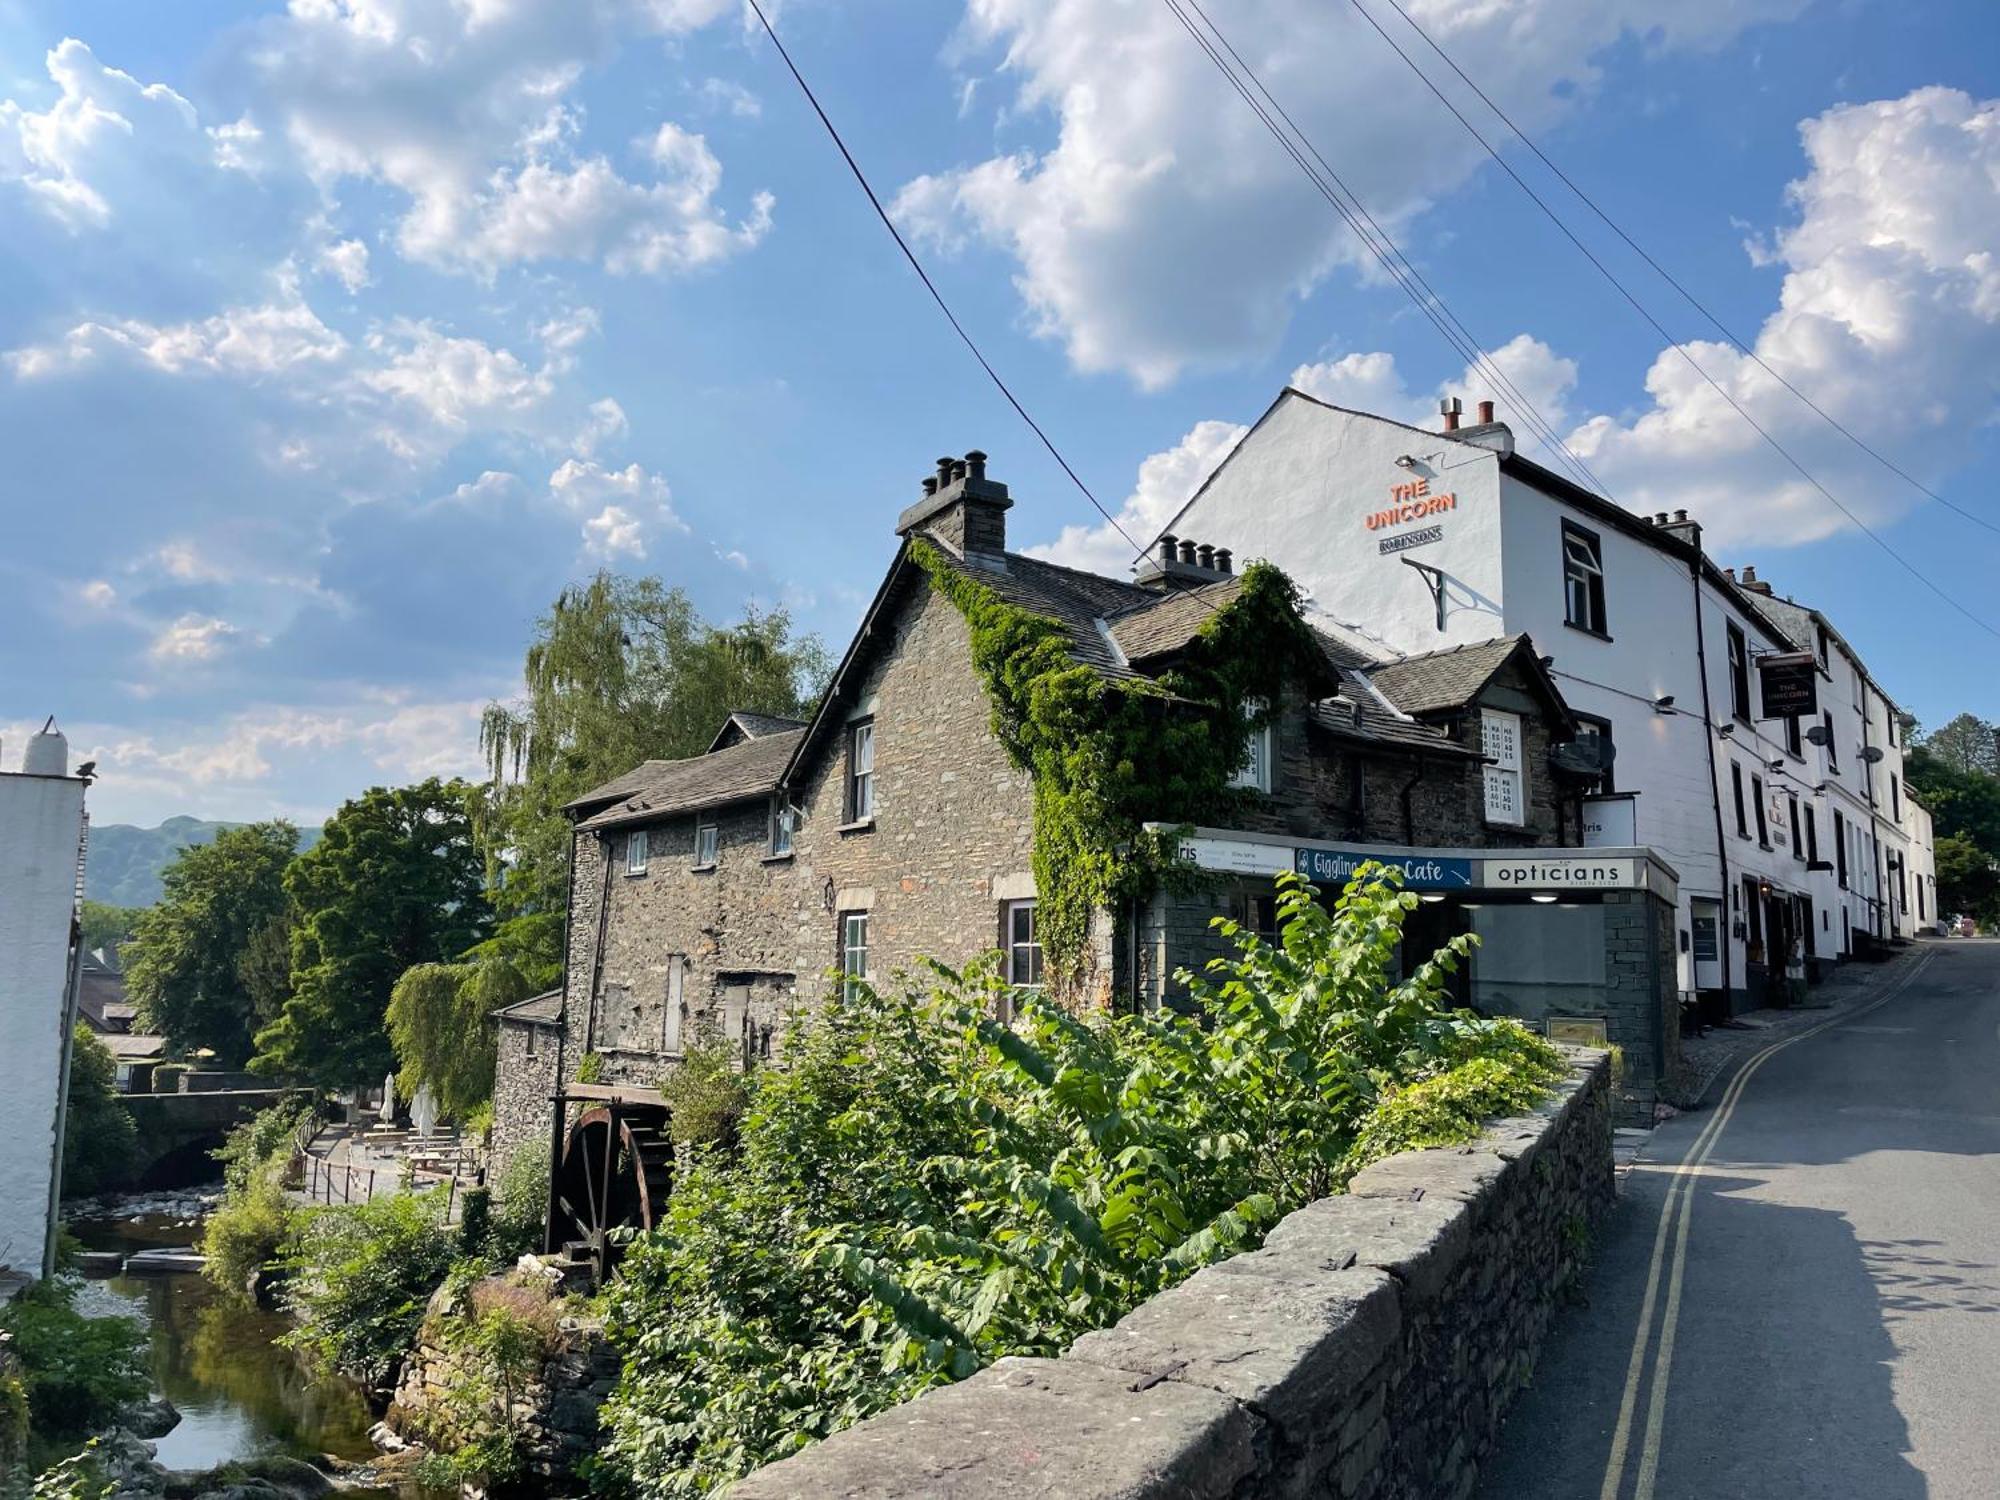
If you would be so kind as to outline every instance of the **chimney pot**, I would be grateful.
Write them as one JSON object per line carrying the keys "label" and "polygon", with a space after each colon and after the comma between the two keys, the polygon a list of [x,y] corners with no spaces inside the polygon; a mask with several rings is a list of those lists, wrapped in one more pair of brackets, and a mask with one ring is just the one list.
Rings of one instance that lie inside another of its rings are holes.
{"label": "chimney pot", "polygon": [[922,493],[927,497],[935,495],[938,488],[938,481],[935,475],[927,475],[922,481]]}
{"label": "chimney pot", "polygon": [[984,480],[988,455],[982,451],[975,449],[967,452],[965,459],[971,477]]}
{"label": "chimney pot", "polygon": [[1495,419],[1495,403],[1491,400],[1482,400],[1477,405],[1477,414],[1479,423],[1483,425],[1493,423]]}
{"label": "chimney pot", "polygon": [[1179,544],[1179,561],[1184,564],[1194,565],[1196,561],[1197,545],[1192,539],[1182,539]]}
{"label": "chimney pot", "polygon": [[1440,400],[1440,411],[1444,419],[1443,431],[1457,431],[1462,410],[1462,401],[1454,396]]}
{"label": "chimney pot", "polygon": [[953,461],[951,468],[951,479],[955,482],[964,480],[968,473],[968,465],[963,459]]}
{"label": "chimney pot", "polygon": [[950,456],[942,456],[937,461],[937,482],[939,490],[945,487],[951,482],[953,465],[956,461]]}
{"label": "chimney pot", "polygon": [[1736,573],[1734,567],[1725,567],[1723,570],[1724,576],[1733,583],[1736,581]]}
{"label": "chimney pot", "polygon": [[1200,544],[1197,548],[1197,564],[1203,568],[1212,570],[1214,566],[1214,550],[1211,544]]}
{"label": "chimney pot", "polygon": [[1758,582],[1754,565],[1745,565],[1741,574],[1740,581],[1745,584],[1753,584]]}
{"label": "chimney pot", "polygon": [[1232,553],[1230,549],[1224,548],[1217,548],[1214,555],[1215,568],[1226,575],[1232,571]]}
{"label": "chimney pot", "polygon": [[1177,560],[1177,538],[1170,534],[1164,534],[1158,540],[1161,565],[1170,566]]}
{"label": "chimney pot", "polygon": [[1678,509],[1673,512],[1673,519],[1676,524],[1685,524],[1688,520],[1688,511],[1685,509]]}

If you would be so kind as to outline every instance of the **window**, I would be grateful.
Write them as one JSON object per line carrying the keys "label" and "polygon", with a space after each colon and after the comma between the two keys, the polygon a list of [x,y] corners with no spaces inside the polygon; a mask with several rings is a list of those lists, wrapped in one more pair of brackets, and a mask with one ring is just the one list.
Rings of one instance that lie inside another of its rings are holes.
{"label": "window", "polygon": [[1732,622],[1726,626],[1731,709],[1735,717],[1745,722],[1751,722],[1750,676],[1747,642],[1742,630]]}
{"label": "window", "polygon": [[1839,770],[1837,747],[1831,710],[1822,712],[1822,726],[1826,737],[1824,747],[1829,769],[1837,775]]}
{"label": "window", "polygon": [[1892,773],[1889,780],[1892,817],[1900,822],[1901,814],[1901,804],[1900,781],[1898,776]]}
{"label": "window", "polygon": [[776,859],[793,853],[793,835],[797,822],[797,810],[781,798],[774,798],[770,804],[768,838],[768,856]]}
{"label": "window", "polygon": [[625,848],[626,875],[637,876],[646,874],[648,860],[648,830],[638,829],[628,835]]}
{"label": "window", "polygon": [[1747,838],[1749,834],[1742,768],[1739,763],[1731,761],[1731,775],[1734,811],[1739,836]]}
{"label": "window", "polygon": [[1272,789],[1272,730],[1268,721],[1258,722],[1268,711],[1268,706],[1262,699],[1249,699],[1242,704],[1242,714],[1251,721],[1247,736],[1246,757],[1243,765],[1228,783],[1235,787],[1267,792]]}
{"label": "window", "polygon": [[1760,775],[1753,774],[1751,778],[1752,794],[1758,842],[1762,847],[1769,848],[1768,829],[1764,782]]}
{"label": "window", "polygon": [[1803,759],[1803,737],[1799,717],[1791,716],[1784,720],[1784,731],[1786,750],[1793,758]]}
{"label": "window", "polygon": [[1846,825],[1841,813],[1836,809],[1833,814],[1833,831],[1836,855],[1837,884],[1843,889],[1847,889],[1849,882],[1848,855]]}
{"label": "window", "polygon": [[1266,940],[1274,939],[1277,932],[1276,899],[1274,894],[1245,891],[1236,894],[1232,901],[1232,917],[1246,930]]}
{"label": "window", "polygon": [[1918,910],[1918,918],[1920,922],[1927,919],[1925,888],[1925,877],[1919,875],[1915,882]]}
{"label": "window", "polygon": [[1809,803],[1804,809],[1807,858],[1809,864],[1818,864],[1820,860],[1819,844],[1817,830],[1816,809]]}
{"label": "window", "polygon": [[875,808],[873,792],[874,774],[874,727],[872,719],[863,719],[849,725],[847,789],[846,803],[847,821],[857,823],[872,820]]}
{"label": "window", "polygon": [[1817,658],[1821,665],[1825,665],[1827,661],[1828,647],[1828,634],[1825,625],[1817,625],[1816,630],[1815,649]]}
{"label": "window", "polygon": [[867,978],[869,937],[869,918],[867,913],[846,913],[841,916],[841,971],[846,980],[845,991],[851,999],[859,983]]}
{"label": "window", "polygon": [[1591,716],[1577,715],[1579,730],[1577,738],[1579,743],[1592,743],[1599,752],[1599,763],[1602,768],[1596,782],[1596,791],[1602,795],[1615,791],[1613,769],[1614,753],[1612,724],[1607,720]]}
{"label": "window", "polygon": [[1521,721],[1517,714],[1485,709],[1481,716],[1482,749],[1489,763],[1484,767],[1484,814],[1487,822],[1520,827],[1524,821],[1524,802],[1522,782]]}
{"label": "window", "polygon": [[1798,797],[1794,794],[1788,794],[1792,850],[1795,859],[1803,860],[1805,857],[1801,825],[1801,811]]}
{"label": "window", "polygon": [[1608,631],[1600,540],[1596,535],[1566,520],[1562,528],[1565,587],[1566,624],[1602,636]]}
{"label": "window", "polygon": [[1886,735],[1887,744],[1892,748],[1897,745],[1898,726],[1896,713],[1892,710],[1885,711]]}
{"label": "window", "polygon": [[539,1058],[539,1026],[531,1023],[525,1027],[525,1058],[531,1062]]}
{"label": "window", "polygon": [[719,848],[719,827],[714,821],[699,821],[696,829],[694,863],[697,869],[711,868],[717,863]]}
{"label": "window", "polygon": [[1038,987],[1043,983],[1043,954],[1036,927],[1036,901],[1029,899],[1009,902],[1003,908],[1007,982],[1013,986]]}
{"label": "window", "polygon": [[1854,670],[1853,677],[1853,707],[1866,718],[1866,697],[1864,681],[1857,664]]}
{"label": "window", "polygon": [[667,992],[662,1017],[662,1051],[671,1054],[680,1052],[683,1044],[684,1010],[684,992],[686,960],[682,954],[669,955],[667,977]]}

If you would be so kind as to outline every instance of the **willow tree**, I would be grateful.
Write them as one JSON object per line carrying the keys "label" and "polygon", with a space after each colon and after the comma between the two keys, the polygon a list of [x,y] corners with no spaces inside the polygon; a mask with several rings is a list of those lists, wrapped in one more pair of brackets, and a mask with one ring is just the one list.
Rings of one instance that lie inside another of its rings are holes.
{"label": "willow tree", "polygon": [[705,624],[686,594],[655,579],[602,573],[565,589],[538,623],[524,660],[524,694],[513,703],[489,703],[482,718],[481,743],[491,777],[476,806],[476,827],[501,928],[488,950],[506,955],[538,987],[558,980],[569,839],[563,804],[649,759],[676,759],[701,754],[732,710],[802,717],[828,674],[828,655],[816,636],[796,636],[786,611],[749,609],[734,626]]}
{"label": "willow tree", "polygon": [[392,990],[386,1020],[399,1067],[398,1084],[406,1098],[428,1085],[443,1115],[460,1121],[492,1097],[496,1063],[495,1010],[527,998],[531,987],[515,967],[501,958],[489,957],[471,964],[419,964],[405,971]]}

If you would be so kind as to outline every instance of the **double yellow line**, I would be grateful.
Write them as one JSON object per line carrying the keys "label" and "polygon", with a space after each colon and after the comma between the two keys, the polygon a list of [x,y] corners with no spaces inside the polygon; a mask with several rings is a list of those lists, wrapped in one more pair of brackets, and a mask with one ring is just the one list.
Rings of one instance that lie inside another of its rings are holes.
{"label": "double yellow line", "polygon": [[[1773,1055],[1825,1030],[1880,1008],[1901,993],[1929,964],[1933,955],[1927,951],[1877,999],[1765,1047],[1744,1063],[1731,1080],[1713,1116],[1674,1169],[1660,1217],[1611,1448],[1599,1500],[1620,1500],[1639,1397],[1647,1368],[1654,1312],[1664,1274],[1667,1288],[1634,1487],[1633,1500],[1652,1500],[1657,1477],[1668,1387],[1687,1256],[1693,1189],[1706,1161],[1726,1127],[1751,1077]],[[1670,1236],[1673,1242],[1671,1265],[1666,1260]]]}

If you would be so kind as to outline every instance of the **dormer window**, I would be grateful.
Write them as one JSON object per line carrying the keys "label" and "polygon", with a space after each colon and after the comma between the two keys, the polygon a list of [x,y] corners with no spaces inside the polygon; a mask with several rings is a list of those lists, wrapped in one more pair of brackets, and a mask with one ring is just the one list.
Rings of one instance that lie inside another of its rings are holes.
{"label": "dormer window", "polygon": [[1261,699],[1246,699],[1240,710],[1248,722],[1245,759],[1240,769],[1230,778],[1229,786],[1269,793],[1272,788],[1273,741],[1267,702]]}

